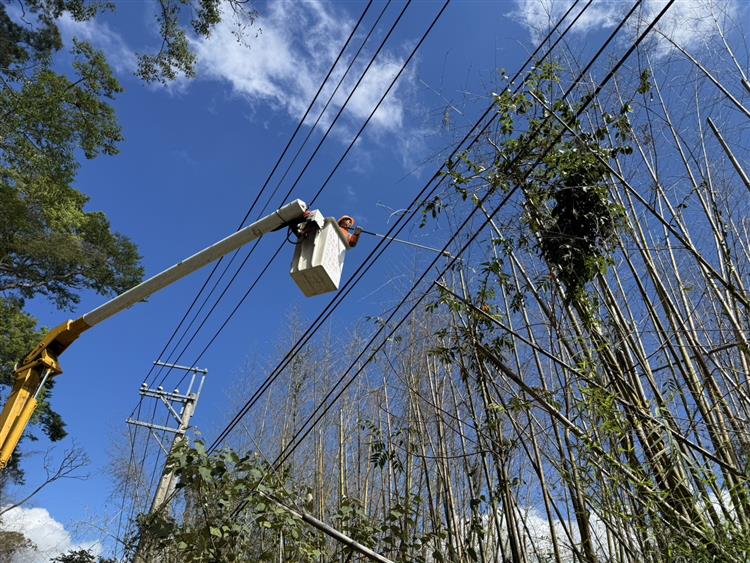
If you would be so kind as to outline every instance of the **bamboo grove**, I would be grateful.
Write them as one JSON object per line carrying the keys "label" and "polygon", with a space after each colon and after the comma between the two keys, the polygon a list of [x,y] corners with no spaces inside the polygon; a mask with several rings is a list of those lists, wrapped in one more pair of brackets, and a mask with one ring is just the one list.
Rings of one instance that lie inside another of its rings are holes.
{"label": "bamboo grove", "polygon": [[[270,494],[312,514],[394,561],[535,562],[745,561],[750,555],[750,424],[750,321],[750,188],[747,140],[750,92],[744,53],[734,52],[732,21],[717,21],[717,32],[698,55],[661,37],[639,51],[577,119],[573,117],[604,71],[600,67],[565,100],[561,96],[579,69],[572,51],[538,67],[519,93],[496,95],[494,125],[476,146],[449,164],[444,190],[424,205],[424,224],[456,225],[477,204],[482,208],[470,228],[483,231],[455,265],[428,286],[430,305],[420,308],[386,343],[348,392],[279,470],[270,474],[269,465],[365,340],[355,337],[327,336],[302,352],[233,439],[232,448],[210,457],[201,447],[183,448],[171,462],[183,480],[174,514],[161,512],[139,522],[145,538],[162,560],[358,561],[362,556],[310,530],[263,499]],[[491,211],[513,187],[518,191],[496,215]],[[235,517],[236,504],[248,498],[247,508]]]}

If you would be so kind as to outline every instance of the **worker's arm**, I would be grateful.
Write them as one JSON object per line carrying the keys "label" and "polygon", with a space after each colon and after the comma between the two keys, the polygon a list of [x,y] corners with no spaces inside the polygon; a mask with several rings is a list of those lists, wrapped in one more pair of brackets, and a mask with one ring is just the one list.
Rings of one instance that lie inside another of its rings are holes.
{"label": "worker's arm", "polygon": [[354,232],[355,233],[350,234],[348,238],[349,240],[349,246],[354,248],[357,244],[359,240],[360,236],[362,232],[362,228],[361,227],[357,227]]}

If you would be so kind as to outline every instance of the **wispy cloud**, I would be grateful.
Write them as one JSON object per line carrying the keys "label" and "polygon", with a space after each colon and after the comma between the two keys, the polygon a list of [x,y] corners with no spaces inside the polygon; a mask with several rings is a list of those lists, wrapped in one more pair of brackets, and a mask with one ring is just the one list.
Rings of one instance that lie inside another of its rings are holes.
{"label": "wispy cloud", "polygon": [[[294,1],[281,0],[268,4],[252,24],[243,13],[226,9],[221,22],[213,28],[210,37],[188,36],[197,57],[197,80],[209,80],[227,85],[233,94],[247,102],[247,114],[254,119],[266,119],[269,110],[283,113],[293,119],[300,119],[355,23],[345,11],[325,0]],[[407,124],[418,111],[416,80],[417,57],[412,61],[373,117],[368,128],[369,135],[379,141],[396,139],[394,146],[406,164],[410,158],[403,151],[413,152],[424,147],[425,128],[412,134]],[[386,46],[369,68],[348,102],[335,130],[336,138],[348,140],[370,114],[400,69],[412,44],[407,41]],[[84,39],[103,51],[119,72],[133,72],[137,66],[137,56],[120,35],[102,21],[77,22],[66,15],[59,22],[67,42],[73,37]],[[320,122],[323,128],[330,125],[364,71],[381,38],[374,40],[376,33],[344,79]],[[344,58],[335,69],[306,120],[311,126],[344,73],[349,58]],[[177,95],[190,94],[191,81],[181,76],[165,86],[159,84],[152,87]],[[353,43],[358,46],[364,34],[360,33]],[[355,52],[351,45],[347,53]]]}
{"label": "wispy cloud", "polygon": [[[717,34],[716,20],[727,16],[733,17],[739,9],[739,0],[678,0],[669,9],[657,26],[659,33],[654,35],[657,55],[665,55],[672,51],[673,47],[665,37],[686,48],[698,46]],[[531,34],[533,40],[538,41],[562,16],[573,5],[573,0],[515,0],[515,8],[509,15],[525,27]],[[631,5],[627,2],[606,0],[592,3],[570,32],[574,34],[581,34],[614,27],[625,14]],[[638,25],[630,27],[631,33],[637,27],[641,28],[653,19],[666,6],[667,0],[644,0],[637,19]],[[573,14],[577,14],[579,9],[574,7]]]}
{"label": "wispy cloud", "polygon": [[[230,14],[218,25],[209,38],[194,39],[192,43],[198,55],[200,76],[228,83],[234,92],[252,104],[264,103],[287,113],[294,118],[300,118],[344,42],[353,24],[349,18],[328,3],[318,1],[304,2],[280,1],[268,5],[268,10],[253,25],[261,31],[244,41],[238,41],[235,32],[237,23]],[[402,64],[403,56],[394,50],[381,53],[348,103],[346,116],[347,122],[360,122],[367,117]],[[397,87],[385,101],[373,118],[373,127],[382,131],[395,131],[404,125],[404,103]],[[324,123],[330,122],[366,66],[367,57],[363,57],[361,62],[356,63],[329,107]],[[345,66],[340,64],[319,99],[326,100],[343,74]]]}
{"label": "wispy cloud", "polygon": [[[534,41],[539,41],[573,4],[574,0],[514,0],[515,8],[508,14],[527,29],[531,34]],[[595,29],[613,27],[617,22],[617,16],[621,13],[624,6],[622,2],[605,2],[593,2],[583,14],[571,31],[573,33],[583,33]],[[573,11],[574,15],[578,13],[578,9]]]}
{"label": "wispy cloud", "polygon": [[7,531],[13,531],[22,533],[35,545],[37,549],[27,549],[15,554],[11,563],[44,563],[61,554],[73,550],[89,549],[95,555],[99,555],[102,551],[102,544],[97,540],[86,542],[76,542],[63,524],[53,518],[45,508],[32,508],[16,507],[3,514],[1,529]]}
{"label": "wispy cloud", "polygon": [[66,44],[70,44],[72,38],[86,41],[105,53],[108,61],[117,72],[124,73],[132,73],[137,67],[137,57],[134,51],[130,49],[120,34],[112,30],[107,23],[97,20],[77,21],[72,18],[66,11],[57,21]]}

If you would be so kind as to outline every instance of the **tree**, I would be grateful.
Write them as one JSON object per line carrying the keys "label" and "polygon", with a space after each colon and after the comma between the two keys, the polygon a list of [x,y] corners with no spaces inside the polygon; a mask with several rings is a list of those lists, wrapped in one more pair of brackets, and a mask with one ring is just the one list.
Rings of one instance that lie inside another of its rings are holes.
{"label": "tree", "polygon": [[77,447],[73,446],[63,452],[59,459],[54,461],[53,452],[55,448],[49,448],[45,454],[43,462],[44,478],[40,480],[32,490],[24,495],[21,499],[9,501],[2,499],[2,505],[0,508],[0,518],[8,512],[24,504],[37,494],[43,489],[56,482],[63,479],[86,479],[87,476],[79,471],[87,465],[89,461],[84,451]]}
{"label": "tree", "polygon": [[[295,497],[301,496],[299,490],[295,495],[284,487],[284,475],[267,477],[268,464],[255,454],[241,456],[228,449],[209,456],[202,442],[197,441],[193,448],[182,442],[174,448],[167,463],[167,468],[174,471],[179,480],[178,491],[184,493],[186,505],[180,520],[174,518],[165,506],[151,514],[139,516],[141,553],[158,553],[161,561],[197,563],[208,561],[274,561],[282,554],[285,561],[318,561],[321,555],[319,548],[320,538],[297,518],[269,499],[276,498],[291,506]],[[234,511],[242,504],[247,504],[248,508],[240,518]]]}
{"label": "tree", "polygon": [[[36,326],[36,320],[23,310],[27,299],[45,297],[62,310],[75,307],[81,290],[93,290],[101,294],[117,294],[139,282],[143,272],[136,247],[127,237],[112,231],[104,213],[86,210],[88,198],[74,187],[81,155],[87,159],[117,154],[122,134],[110,101],[123,90],[104,56],[88,43],[74,39],[70,47],[74,61],[64,72],[52,65],[55,54],[64,47],[57,21],[66,14],[78,22],[93,19],[100,11],[114,8],[114,4],[82,0],[21,0],[15,5],[0,3],[0,386],[11,386],[14,363],[31,348],[45,330]],[[195,56],[190,49],[182,16],[196,8],[189,24],[196,35],[207,36],[222,17],[221,0],[202,0],[195,6],[183,1],[161,0],[158,18],[163,42],[157,54],[141,54],[138,75],[146,81],[170,81],[180,73],[191,78],[195,72]],[[64,421],[49,405],[52,381],[40,396],[40,403],[32,422],[53,442],[66,436]],[[252,22],[253,12],[245,1],[227,0],[227,4],[243,23]],[[16,453],[9,466],[8,475],[20,482],[23,478]],[[32,431],[26,437],[36,439]]]}
{"label": "tree", "polygon": [[[0,103],[4,116],[0,121],[0,313],[3,335],[0,347],[0,384],[12,385],[13,364],[30,349],[41,334],[34,319],[23,311],[24,301],[37,296],[47,297],[59,308],[70,308],[78,302],[78,291],[89,288],[104,294],[119,292],[139,281],[142,274],[135,246],[124,236],[112,232],[104,214],[84,210],[87,198],[73,187],[78,164],[77,150],[90,159],[100,154],[117,154],[116,145],[122,138],[114,113],[107,101],[122,89],[101,54],[85,43],[76,42],[73,47],[75,80],[59,74],[49,68],[51,52],[61,47],[59,34],[50,21],[52,14],[39,14],[42,29],[31,31],[14,24],[0,6],[0,23],[14,42],[2,42],[0,57],[3,65]],[[62,418],[51,409],[48,402],[52,386],[48,386],[33,420],[53,442],[66,435]],[[16,454],[11,462],[12,475],[20,480],[22,476]]]}
{"label": "tree", "polygon": [[79,550],[71,550],[63,554],[58,556],[51,560],[52,563],[114,563],[115,559],[107,559],[95,556],[90,550],[81,549]]}
{"label": "tree", "polygon": [[0,532],[0,561],[12,561],[15,555],[19,553],[27,553],[36,549],[34,543],[21,533],[16,531],[6,531],[4,530]]}

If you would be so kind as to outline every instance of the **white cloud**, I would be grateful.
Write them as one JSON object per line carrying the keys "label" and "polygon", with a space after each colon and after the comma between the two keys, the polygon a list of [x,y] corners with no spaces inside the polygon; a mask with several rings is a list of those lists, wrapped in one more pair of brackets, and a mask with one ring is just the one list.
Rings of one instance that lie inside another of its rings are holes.
{"label": "white cloud", "polygon": [[[574,0],[514,0],[516,7],[509,15],[524,26],[532,35],[534,42],[539,41],[570,7]],[[621,2],[605,2],[593,2],[571,30],[571,33],[580,33],[599,28],[608,28],[616,25],[625,4]],[[571,15],[565,21],[570,22],[580,10],[575,8]]]}
{"label": "white cloud", "polygon": [[110,28],[106,23],[96,20],[76,21],[66,11],[57,21],[66,44],[72,44],[72,37],[88,42],[105,53],[108,61],[116,71],[123,73],[132,73],[137,67],[137,56],[127,45],[121,36]]}
{"label": "white cloud", "polygon": [[[235,32],[238,23],[233,15],[227,14],[208,38],[193,39],[192,43],[198,55],[199,76],[229,83],[234,92],[252,104],[265,103],[284,111],[294,118],[301,117],[349,33],[353,22],[329,5],[321,1],[295,2],[286,0],[268,4],[268,10],[245,32],[252,34],[252,29],[259,29],[258,34],[238,42]],[[360,124],[369,114],[402,64],[402,56],[385,48],[371,67],[347,106],[346,117],[348,126]],[[396,131],[404,124],[404,104],[395,88],[370,122],[379,131]],[[321,123],[329,124],[363,71],[373,50],[366,48],[335,96]],[[345,70],[347,60],[340,62],[320,96],[319,111]],[[307,121],[312,122],[317,115],[314,109]]]}
{"label": "white cloud", "polygon": [[[657,25],[657,30],[683,47],[693,48],[709,39],[716,34],[716,23],[713,17],[734,16],[739,8],[738,0],[678,0],[670,8]],[[573,0],[515,0],[515,8],[509,15],[524,26],[531,34],[534,41],[539,41],[573,4]],[[609,29],[616,26],[633,4],[627,2],[607,0],[593,3],[570,31],[580,34],[603,29]],[[644,0],[639,13],[633,16],[633,21],[638,23],[638,28],[642,29],[656,17],[666,4],[668,0]],[[657,55],[664,55],[672,51],[672,45],[661,36],[654,34]],[[580,8],[575,8],[566,21],[570,21],[579,12]],[[630,26],[631,37],[637,26]]]}
{"label": "white cloud", "polygon": [[94,555],[99,555],[102,551],[102,545],[98,540],[75,542],[73,538],[63,525],[52,517],[46,509],[40,508],[32,508],[16,507],[3,514],[0,529],[7,531],[13,531],[22,533],[37,546],[37,550],[29,550],[16,554],[10,563],[46,563],[52,558],[71,550],[90,549]]}
{"label": "white cloud", "polygon": [[[717,35],[717,19],[721,20],[724,15],[733,17],[738,9],[737,0],[681,0],[674,3],[656,27],[662,34],[681,46],[690,50],[701,47],[709,40]],[[667,0],[650,0],[644,19],[650,22],[664,7]],[[657,54],[664,55],[673,50],[673,46],[661,36],[657,42]]]}
{"label": "white cloud", "polygon": [[[266,114],[268,109],[300,119],[355,24],[341,9],[324,0],[280,0],[265,6],[262,14],[251,23],[244,12],[225,9],[220,23],[214,27],[208,38],[189,35],[189,42],[197,55],[197,79],[217,81],[228,85],[233,93],[247,102],[251,119]],[[406,164],[410,157],[404,151],[418,151],[424,148],[425,129],[412,132],[405,124],[409,116],[419,111],[414,85],[417,63],[414,59],[369,122],[368,132],[379,140],[385,134],[396,138],[397,151]],[[406,42],[397,47],[387,45],[367,71],[337,122],[334,134],[347,142],[370,114],[400,69],[412,44]],[[137,66],[137,56],[118,33],[101,21],[76,22],[67,14],[58,20],[66,42],[75,37],[86,40],[106,53],[108,59],[119,72],[133,72]],[[322,129],[328,127],[363,73],[383,34],[376,32],[362,51],[333,98],[319,124]],[[319,95],[317,103],[306,119],[306,124],[312,126],[335,87],[344,74],[350,56],[355,52],[365,35],[361,28]],[[179,74],[177,78],[165,86],[157,83],[151,86],[181,96],[189,91],[191,81]]]}
{"label": "white cloud", "polygon": [[[550,528],[550,523],[545,514],[536,508],[532,507],[522,510],[521,517],[525,524],[523,538],[526,553],[533,553],[537,556],[530,557],[530,561],[549,561],[554,559],[554,550]],[[579,545],[581,540],[577,525],[568,521],[564,523],[553,517],[552,524],[558,544],[561,548],[561,557],[564,562],[573,562],[579,560],[570,544],[571,538],[575,545]],[[597,556],[604,560],[609,558],[607,546],[605,526],[595,514],[591,514],[589,522],[593,546]],[[571,537],[566,534],[566,527]]]}

